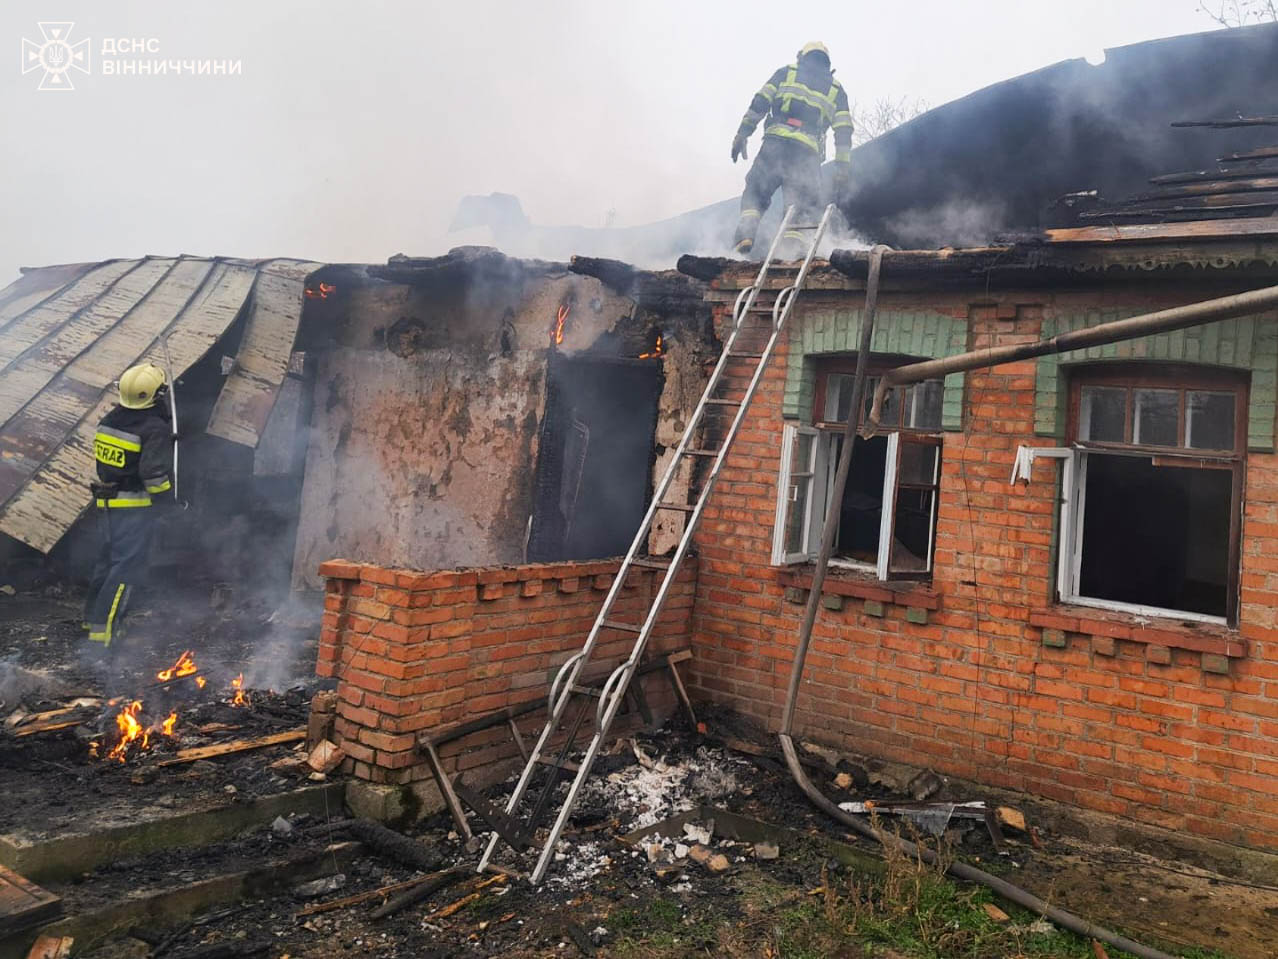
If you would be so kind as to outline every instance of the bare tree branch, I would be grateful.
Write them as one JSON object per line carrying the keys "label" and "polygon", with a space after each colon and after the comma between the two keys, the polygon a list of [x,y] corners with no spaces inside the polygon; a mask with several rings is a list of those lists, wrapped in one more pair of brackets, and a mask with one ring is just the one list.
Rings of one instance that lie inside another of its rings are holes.
{"label": "bare tree branch", "polygon": [[902,97],[897,100],[882,98],[869,105],[854,104],[851,109],[854,124],[853,145],[858,146],[881,135],[926,111],[929,107],[925,100],[916,98]]}
{"label": "bare tree branch", "polygon": [[1256,23],[1278,22],[1278,0],[1216,0],[1210,3],[1205,0],[1200,0],[1198,11],[1206,15],[1219,24],[1230,29]]}

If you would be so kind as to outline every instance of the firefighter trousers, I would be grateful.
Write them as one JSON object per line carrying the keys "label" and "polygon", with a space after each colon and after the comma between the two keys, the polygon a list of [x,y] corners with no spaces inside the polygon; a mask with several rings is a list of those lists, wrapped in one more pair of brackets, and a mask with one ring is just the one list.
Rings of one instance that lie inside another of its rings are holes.
{"label": "firefighter trousers", "polygon": [[107,647],[120,640],[131,600],[146,576],[149,550],[153,534],[155,519],[153,507],[107,508],[99,506],[96,510],[100,541],[99,551],[90,584],[85,614],[90,640]]}
{"label": "firefighter trousers", "polygon": [[[802,143],[776,136],[765,136],[758,154],[746,178],[746,187],[741,199],[741,211],[734,239],[737,252],[747,255],[752,250],[760,221],[767,210],[778,187],[783,190],[783,200],[786,206],[795,205],[795,214],[791,221],[792,226],[812,226],[816,224],[821,200],[821,163],[817,152]],[[795,256],[804,249],[804,241],[811,235],[797,230],[787,230],[778,249],[779,254],[783,259]]]}

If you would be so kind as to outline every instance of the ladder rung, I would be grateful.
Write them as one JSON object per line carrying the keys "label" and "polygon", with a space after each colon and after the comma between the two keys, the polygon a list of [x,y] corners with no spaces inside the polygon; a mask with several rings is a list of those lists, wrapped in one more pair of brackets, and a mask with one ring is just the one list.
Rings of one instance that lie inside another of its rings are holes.
{"label": "ladder rung", "polygon": [[558,769],[562,771],[574,774],[578,772],[579,768],[578,764],[569,760],[565,760],[561,763],[557,763],[553,760],[539,756],[536,760],[537,764]]}
{"label": "ladder rung", "polygon": [[707,405],[724,406],[741,406],[741,400],[723,399],[712,398],[705,401]]}
{"label": "ladder rung", "polygon": [[632,566],[648,569],[663,570],[669,569],[671,563],[667,560],[645,558],[635,558],[630,561]]}
{"label": "ladder rung", "polygon": [[719,450],[700,449],[687,449],[683,451],[685,455],[711,457],[717,456],[719,454]]}
{"label": "ladder rung", "polygon": [[631,624],[627,624],[605,619],[601,625],[605,628],[638,634],[642,633],[642,627]]}
{"label": "ladder rung", "polygon": [[739,352],[733,351],[726,354],[731,358],[741,358],[760,359],[765,355],[760,352]]}
{"label": "ladder rung", "polygon": [[582,695],[598,699],[601,694],[601,690],[597,688],[574,684],[571,688],[574,694]]}
{"label": "ladder rung", "polygon": [[662,503],[657,506],[658,509],[670,510],[691,513],[695,511],[696,507],[694,506],[686,505],[666,504]]}

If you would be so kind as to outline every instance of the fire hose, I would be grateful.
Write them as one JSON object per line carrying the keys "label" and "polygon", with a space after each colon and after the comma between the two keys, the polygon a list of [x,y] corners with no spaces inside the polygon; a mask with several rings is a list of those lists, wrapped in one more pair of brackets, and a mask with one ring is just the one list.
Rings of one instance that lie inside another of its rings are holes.
{"label": "fire hose", "polygon": [[[818,809],[851,829],[886,846],[894,846],[907,855],[935,865],[939,860],[936,852],[885,831],[840,809],[811,782],[800,764],[792,734],[797,698],[838,524],[839,511],[828,510],[823,526],[821,544],[795,652],[779,736],[786,762],[797,785]],[[1049,919],[1057,925],[1079,935],[1104,942],[1143,959],[1175,959],[1168,954],[1129,939],[1064,910],[1054,907],[1031,893],[985,871],[961,862],[950,863],[945,870],[957,879],[983,884],[1001,897]],[[870,253],[865,305],[853,383],[851,404],[830,501],[838,503],[844,494],[866,393],[866,368],[872,342],[882,260],[888,248],[876,245]]]}
{"label": "fire hose", "polygon": [[173,375],[173,370],[167,333],[160,336],[165,362],[165,373],[168,386],[167,390],[171,417],[171,430],[173,445],[172,470],[171,483],[175,503],[180,502],[178,490],[178,454],[179,438],[178,419],[176,401],[176,382]]}

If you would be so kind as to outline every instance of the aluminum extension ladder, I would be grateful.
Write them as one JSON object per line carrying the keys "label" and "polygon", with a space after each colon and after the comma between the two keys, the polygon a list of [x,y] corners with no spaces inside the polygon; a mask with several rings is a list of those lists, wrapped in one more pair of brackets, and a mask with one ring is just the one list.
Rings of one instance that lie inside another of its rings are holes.
{"label": "aluminum extension ladder", "polygon": [[[767,307],[756,309],[755,304],[775,261],[776,250],[794,214],[794,206],[788,207],[754,283],[741,291],[734,304],[732,329],[693,415],[614,580],[582,649],[562,664],[549,690],[548,718],[505,807],[506,816],[512,815],[525,795],[535,770],[546,763],[544,757],[573,693],[581,691],[576,682],[595,647],[602,630],[615,630],[636,636],[628,658],[615,668],[598,693],[595,731],[530,877],[534,884],[541,882],[578,796],[640,664],[646,646],[693,539],[693,535],[731,447],[737,435],[829,223],[834,207],[829,205],[816,226],[795,226],[794,230],[812,231],[812,238],[793,285],[780,289],[771,308],[772,328],[762,352],[733,351],[749,314],[769,312]],[[618,623],[609,617],[631,568],[665,570],[662,580],[643,624]],[[684,513],[688,518],[674,554],[670,561],[642,558],[656,513],[664,510]],[[713,457],[713,464],[694,505],[665,503],[664,498],[686,457]],[[691,449],[695,435],[710,408],[733,409],[737,412],[718,450]],[[742,400],[716,398],[729,362],[733,357],[758,360]],[[477,868],[485,871],[502,837],[494,830]],[[552,768],[538,811],[560,780]],[[578,715],[569,734],[569,746],[581,719]],[[526,826],[529,833],[538,826],[534,820]]]}

